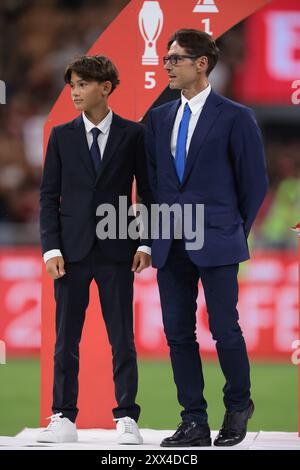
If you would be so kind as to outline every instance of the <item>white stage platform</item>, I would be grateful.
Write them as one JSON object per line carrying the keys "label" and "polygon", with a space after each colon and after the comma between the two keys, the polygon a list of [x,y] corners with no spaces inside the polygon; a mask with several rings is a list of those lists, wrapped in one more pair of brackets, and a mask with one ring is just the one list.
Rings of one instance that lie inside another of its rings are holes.
{"label": "white stage platform", "polygon": [[[35,439],[39,429],[34,429],[26,428],[14,437],[0,436],[0,450],[102,450],[106,451],[111,450],[115,451],[132,450],[146,450],[150,451],[157,450],[176,450],[176,448],[171,449],[161,448],[159,444],[163,438],[173,434],[175,430],[163,430],[141,429],[141,433],[144,439],[144,445],[116,445],[116,430],[94,429],[86,429],[78,431],[79,439],[78,443],[52,444],[47,444],[37,443]],[[300,439],[297,433],[286,432],[268,432],[260,431],[258,432],[248,432],[244,441],[240,444],[231,448],[205,447],[191,447],[185,449],[189,450],[288,450],[300,450]],[[212,439],[217,435],[217,431],[212,431]],[[185,448],[178,448],[182,450]]]}

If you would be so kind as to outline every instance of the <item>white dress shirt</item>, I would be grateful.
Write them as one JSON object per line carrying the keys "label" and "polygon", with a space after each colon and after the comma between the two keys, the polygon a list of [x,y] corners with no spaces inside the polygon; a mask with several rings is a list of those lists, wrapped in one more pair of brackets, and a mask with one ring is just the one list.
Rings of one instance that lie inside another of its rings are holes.
{"label": "white dress shirt", "polygon": [[[105,118],[96,126],[89,120],[83,112],[82,116],[85,128],[88,145],[89,149],[91,148],[93,141],[93,136],[91,130],[96,127],[101,131],[98,137],[98,143],[102,159],[109,134],[110,128],[112,122],[113,114],[111,109],[109,109],[109,112]],[[58,256],[62,256],[61,250],[57,249],[53,249],[44,253],[43,257],[45,264],[50,259]],[[138,247],[137,251],[141,251],[151,255],[151,248],[143,245]]]}
{"label": "white dress shirt", "polygon": [[186,154],[187,156],[192,137],[199,118],[202,110],[207,98],[211,91],[211,85],[209,84],[206,88],[189,100],[181,93],[181,104],[177,112],[176,118],[174,124],[171,139],[171,152],[174,158],[175,157],[176,151],[176,146],[178,133],[180,124],[183,114],[184,108],[186,103],[188,103],[191,111],[191,114],[189,123],[187,139],[186,146]]}
{"label": "white dress shirt", "polygon": [[113,116],[112,110],[110,109],[106,117],[96,126],[89,120],[83,111],[82,116],[85,128],[88,145],[89,149],[91,148],[93,141],[92,129],[96,127],[101,131],[98,137],[98,144],[100,151],[101,159],[103,156],[107,141]]}

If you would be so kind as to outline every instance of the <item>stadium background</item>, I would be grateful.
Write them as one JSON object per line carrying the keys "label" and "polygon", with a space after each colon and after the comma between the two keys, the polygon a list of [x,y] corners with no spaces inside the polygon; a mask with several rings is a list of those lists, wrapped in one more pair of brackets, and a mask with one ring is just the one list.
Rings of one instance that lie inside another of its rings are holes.
{"label": "stadium background", "polygon": [[[3,0],[0,6],[0,79],[6,83],[6,104],[0,107],[0,338],[6,345],[6,364],[0,365],[0,434],[12,435],[24,427],[37,427],[39,423],[39,379],[41,262],[38,241],[38,192],[41,173],[42,151],[42,129],[46,117],[63,86],[62,74],[66,63],[77,54],[85,53],[110,22],[128,2],[121,1]],[[255,110],[264,135],[270,181],[270,190],[256,222],[250,242],[254,259],[241,265],[240,316],[252,360],[252,390],[257,410],[249,426],[250,430],[278,430],[295,431],[297,427],[297,367],[291,363],[292,342],[298,338],[297,237],[288,228],[299,221],[300,185],[300,167],[299,106],[292,103],[292,83],[300,77],[299,33],[300,23],[300,7],[297,1],[275,0],[268,6],[234,27],[218,40],[222,60],[211,78],[214,88],[222,94],[252,106]],[[179,409],[160,318],[159,302],[153,274],[150,270],[136,279],[136,341],[138,349],[140,378],[139,401],[142,407],[141,427],[174,428],[179,420]],[[211,428],[218,429],[223,415],[222,392],[223,380],[213,352],[213,344],[208,333],[202,292],[199,293],[198,336],[205,360],[206,390]]]}

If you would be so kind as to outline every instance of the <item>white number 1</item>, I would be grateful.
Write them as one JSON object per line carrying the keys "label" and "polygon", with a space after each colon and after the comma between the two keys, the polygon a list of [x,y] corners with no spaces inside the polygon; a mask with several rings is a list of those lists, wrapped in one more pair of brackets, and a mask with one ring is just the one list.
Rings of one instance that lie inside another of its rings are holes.
{"label": "white number 1", "polygon": [[204,23],[205,27],[205,31],[206,33],[211,35],[213,34],[211,30],[210,32],[210,19],[208,18],[204,19],[202,19],[201,22]]}

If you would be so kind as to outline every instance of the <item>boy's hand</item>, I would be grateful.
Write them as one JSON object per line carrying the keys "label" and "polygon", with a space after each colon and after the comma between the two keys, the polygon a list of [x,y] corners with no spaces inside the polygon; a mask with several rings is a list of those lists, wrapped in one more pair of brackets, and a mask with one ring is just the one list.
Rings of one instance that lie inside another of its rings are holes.
{"label": "boy's hand", "polygon": [[64,268],[64,260],[62,256],[58,256],[49,259],[46,264],[46,270],[52,279],[57,279],[65,275],[66,274]]}
{"label": "boy's hand", "polygon": [[143,269],[148,268],[151,264],[151,256],[141,251],[137,251],[135,255],[133,260],[132,269],[131,269],[133,272],[140,273]]}

